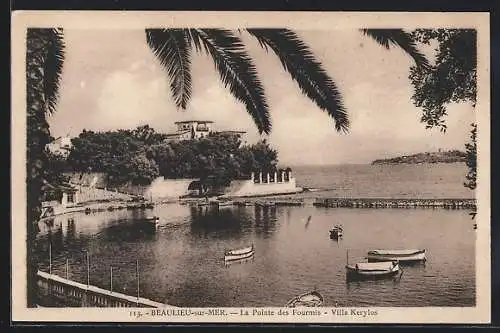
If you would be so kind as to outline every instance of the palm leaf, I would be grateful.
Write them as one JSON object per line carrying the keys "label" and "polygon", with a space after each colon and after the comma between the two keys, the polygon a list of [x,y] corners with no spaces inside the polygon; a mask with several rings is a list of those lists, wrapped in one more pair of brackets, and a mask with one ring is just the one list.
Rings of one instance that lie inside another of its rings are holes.
{"label": "palm leaf", "polygon": [[159,60],[161,64],[166,70],[170,79],[170,87],[176,104],[178,108],[185,109],[191,97],[192,90],[191,69],[191,45],[190,41],[187,37],[185,29],[146,29],[147,43]]}
{"label": "palm leaf", "polygon": [[64,60],[65,52],[64,53],[65,45],[63,39],[62,29],[43,29],[43,34],[46,38],[46,51],[45,60],[43,63],[43,67],[44,79],[43,86],[45,98],[46,108],[49,114],[55,112],[59,95],[59,90]]}
{"label": "palm leaf", "polygon": [[327,112],[335,121],[335,127],[337,131],[347,132],[349,128],[349,121],[347,113],[344,107],[340,92],[333,80],[322,67],[321,63],[315,59],[314,55],[307,45],[292,31],[285,29],[248,29],[247,31],[256,38],[259,43],[266,51],[270,48],[279,58],[284,68],[298,84],[303,93],[318,105],[322,110]]}
{"label": "palm leaf", "polygon": [[414,40],[412,39],[410,34],[406,33],[403,29],[361,29],[364,35],[370,36],[372,38],[379,44],[388,49],[389,49],[391,45],[398,46],[414,59],[415,63],[419,66],[426,68],[430,66],[428,61],[426,57],[419,51]]}
{"label": "palm leaf", "polygon": [[269,111],[265,96],[263,87],[258,77],[256,69],[251,59],[244,49],[243,42],[229,30],[215,29],[190,29],[189,32],[190,37],[197,51],[201,52],[203,51],[212,57],[215,67],[219,73],[221,80],[225,87],[229,87],[231,94],[238,100],[244,103],[247,110],[253,119],[260,133],[270,134],[271,128],[271,123]]}

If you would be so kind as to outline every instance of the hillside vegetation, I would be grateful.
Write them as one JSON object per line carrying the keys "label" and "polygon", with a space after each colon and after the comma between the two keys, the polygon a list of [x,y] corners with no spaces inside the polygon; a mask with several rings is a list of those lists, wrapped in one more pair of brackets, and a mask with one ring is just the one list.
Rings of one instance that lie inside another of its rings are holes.
{"label": "hillside vegetation", "polygon": [[466,153],[461,151],[455,150],[451,151],[439,152],[430,152],[420,153],[414,154],[385,159],[379,159],[375,160],[371,163],[372,165],[389,164],[413,164],[436,163],[451,163],[466,162]]}

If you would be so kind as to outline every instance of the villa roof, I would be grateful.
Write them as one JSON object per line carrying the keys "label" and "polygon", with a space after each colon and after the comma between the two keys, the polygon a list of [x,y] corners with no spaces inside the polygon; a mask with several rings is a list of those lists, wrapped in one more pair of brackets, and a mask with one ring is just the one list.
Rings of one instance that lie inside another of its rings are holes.
{"label": "villa roof", "polygon": [[233,133],[242,134],[246,133],[246,131],[230,130],[221,130],[223,131],[218,131],[218,133]]}
{"label": "villa roof", "polygon": [[189,120],[185,121],[179,121],[175,122],[175,124],[190,123],[196,122],[199,123],[213,123],[213,121],[205,120]]}

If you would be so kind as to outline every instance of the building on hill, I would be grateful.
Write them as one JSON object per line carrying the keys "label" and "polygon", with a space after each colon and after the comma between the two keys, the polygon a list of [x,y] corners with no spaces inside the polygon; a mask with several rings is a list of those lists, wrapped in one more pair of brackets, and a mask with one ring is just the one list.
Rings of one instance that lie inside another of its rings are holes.
{"label": "building on hill", "polygon": [[61,155],[64,157],[68,156],[72,147],[72,144],[71,139],[68,135],[64,137],[59,137],[54,140],[48,144],[47,144],[46,148],[52,153],[54,154]]}
{"label": "building on hill", "polygon": [[166,134],[166,142],[176,141],[191,140],[203,138],[213,133],[228,135],[236,135],[240,137],[247,132],[242,131],[230,130],[218,131],[214,131],[213,126],[214,122],[205,120],[190,120],[186,121],[179,121],[174,123],[177,125],[177,131],[173,133]]}

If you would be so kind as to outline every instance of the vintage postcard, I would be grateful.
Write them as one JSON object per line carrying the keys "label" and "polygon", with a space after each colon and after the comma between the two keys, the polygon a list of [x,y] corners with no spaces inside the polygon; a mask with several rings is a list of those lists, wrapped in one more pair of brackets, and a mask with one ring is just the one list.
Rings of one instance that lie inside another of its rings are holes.
{"label": "vintage postcard", "polygon": [[489,13],[239,12],[127,12],[30,11],[13,13],[12,20],[12,321],[211,323],[490,323],[490,221],[489,118],[490,106]]}

